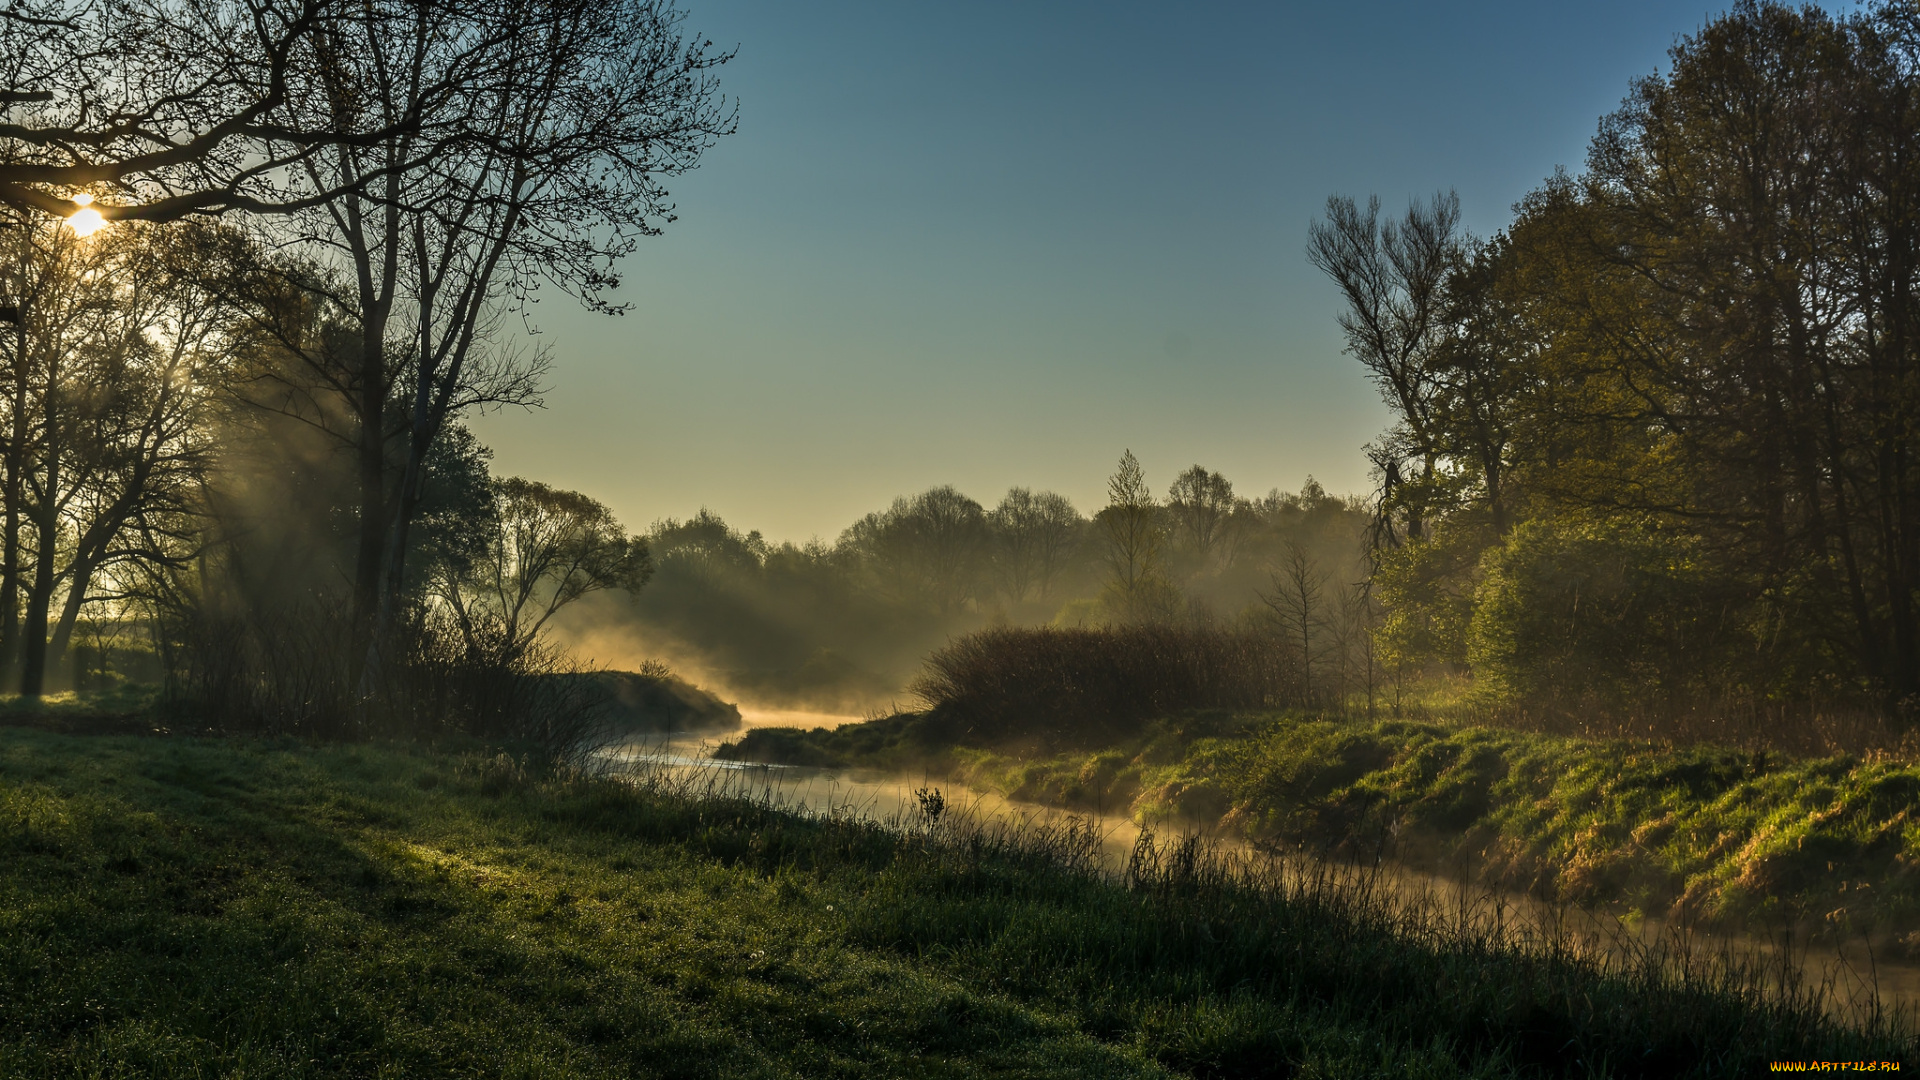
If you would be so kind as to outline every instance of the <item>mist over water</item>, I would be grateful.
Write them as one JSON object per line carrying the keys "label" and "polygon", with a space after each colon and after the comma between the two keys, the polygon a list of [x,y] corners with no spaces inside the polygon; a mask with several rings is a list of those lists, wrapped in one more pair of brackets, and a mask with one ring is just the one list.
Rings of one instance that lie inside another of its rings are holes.
{"label": "mist over water", "polygon": [[813,711],[742,706],[741,711],[744,728],[821,728],[834,729],[844,724],[863,722],[868,716]]}
{"label": "mist over water", "polygon": [[553,628],[553,640],[587,668],[634,671],[649,661],[665,662],[682,678],[739,707],[745,727],[834,727],[894,711],[909,700],[904,688],[914,669],[894,672],[891,692],[879,692],[886,683],[872,678],[850,679],[843,685],[824,680],[805,687],[769,686],[765,674],[718,664],[713,653],[634,617],[631,603],[616,598],[592,596],[562,613]]}
{"label": "mist over water", "polygon": [[[850,524],[834,542],[776,543],[704,510],[692,519],[655,521],[645,535],[654,571],[642,589],[591,594],[562,610],[550,626],[554,641],[585,667],[633,671],[650,661],[664,662],[682,677],[763,718],[758,726],[835,726],[849,719],[891,714],[918,706],[912,687],[929,655],[960,638],[991,626],[1091,627],[1148,620],[1202,625],[1269,626],[1282,567],[1299,567],[1328,610],[1313,617],[1325,621],[1363,575],[1365,500],[1332,496],[1309,477],[1300,491],[1241,498],[1228,478],[1195,465],[1176,474],[1162,497],[1146,479],[1151,474],[1129,452],[1113,482],[1126,478],[1124,500],[1089,516],[1057,494],[1013,487],[991,508],[948,485],[902,497]],[[1129,520],[1152,522],[1146,542],[1116,527]]]}

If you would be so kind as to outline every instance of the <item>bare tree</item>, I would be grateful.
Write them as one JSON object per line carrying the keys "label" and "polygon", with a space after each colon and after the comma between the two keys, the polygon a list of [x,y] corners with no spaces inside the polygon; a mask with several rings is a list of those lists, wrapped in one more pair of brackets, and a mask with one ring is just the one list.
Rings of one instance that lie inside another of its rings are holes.
{"label": "bare tree", "polygon": [[435,594],[450,608],[470,650],[496,651],[508,659],[523,654],[558,610],[592,592],[615,588],[638,589],[652,572],[646,541],[627,535],[605,506],[586,496],[516,477],[493,483],[493,525],[474,559],[442,565],[434,583]]}
{"label": "bare tree", "polygon": [[[1373,196],[1363,212],[1350,197],[1329,197],[1325,220],[1312,223],[1308,248],[1309,260],[1337,284],[1348,306],[1339,319],[1350,354],[1360,361],[1399,416],[1399,434],[1379,444],[1392,457],[1382,475],[1388,485],[1405,482],[1399,460],[1417,459],[1422,482],[1433,482],[1440,453],[1434,415],[1438,354],[1444,340],[1447,275],[1461,260],[1458,195],[1447,191],[1425,204],[1413,202],[1403,219],[1380,222],[1380,200]],[[1408,533],[1416,538],[1424,533],[1423,511],[1417,500],[1406,503]],[[1381,492],[1390,501],[1398,492]]]}
{"label": "bare tree", "polygon": [[1284,561],[1271,574],[1272,592],[1261,594],[1261,599],[1273,613],[1289,646],[1298,648],[1305,696],[1310,701],[1314,696],[1314,671],[1324,660],[1323,633],[1329,623],[1322,599],[1327,576],[1320,571],[1309,554],[1296,542],[1289,541]]}
{"label": "bare tree", "polygon": [[[78,207],[60,190],[93,189],[103,196],[95,208],[108,219],[165,221],[192,214],[279,213],[323,205],[346,193],[366,193],[385,173],[340,177],[338,183],[303,189],[286,187],[285,177],[341,146],[371,146],[404,134],[422,158],[448,150],[469,136],[435,113],[460,102],[460,90],[494,57],[480,49],[463,66],[431,74],[418,88],[420,101],[435,106],[384,116],[377,125],[337,126],[300,106],[301,83],[334,62],[330,45],[350,22],[390,21],[391,7],[330,0],[20,0],[0,12],[0,105],[13,113],[0,127],[0,202],[66,216]],[[389,169],[411,169],[418,159],[388,161]]]}
{"label": "bare tree", "polygon": [[1378,675],[1373,634],[1377,604],[1367,583],[1340,585],[1328,606],[1326,621],[1327,635],[1326,648],[1335,700],[1344,700],[1357,689],[1365,693],[1367,716],[1374,714]]}

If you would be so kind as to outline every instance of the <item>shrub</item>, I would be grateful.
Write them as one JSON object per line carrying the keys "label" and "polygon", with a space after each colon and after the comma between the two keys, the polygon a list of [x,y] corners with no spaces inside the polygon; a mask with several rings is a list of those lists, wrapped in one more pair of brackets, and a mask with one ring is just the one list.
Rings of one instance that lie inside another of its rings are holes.
{"label": "shrub", "polygon": [[1740,628],[1726,618],[1734,599],[1690,538],[1661,533],[1618,520],[1549,520],[1524,523],[1484,558],[1471,624],[1470,658],[1475,677],[1491,700],[1548,709],[1683,711],[1710,692],[1719,697],[1745,681],[1734,654]]}
{"label": "shrub", "polygon": [[525,746],[549,758],[562,758],[593,742],[604,725],[613,694],[599,681],[578,677],[560,651],[540,641],[515,641],[502,628],[482,623],[462,631],[432,612],[417,608],[397,630],[385,664],[370,677],[361,677],[346,617],[335,604],[279,607],[268,613],[234,613],[187,607],[173,613],[161,636],[168,675],[161,707],[182,727],[327,739],[382,737],[421,738],[454,735]]}
{"label": "shrub", "polygon": [[1137,730],[1145,720],[1191,709],[1284,707],[1305,703],[1305,688],[1299,661],[1277,638],[1262,632],[1204,627],[1138,626],[1099,629],[995,628],[970,634],[933,653],[911,691],[931,709],[938,737],[975,745],[1023,741],[1045,746],[1096,746]]}

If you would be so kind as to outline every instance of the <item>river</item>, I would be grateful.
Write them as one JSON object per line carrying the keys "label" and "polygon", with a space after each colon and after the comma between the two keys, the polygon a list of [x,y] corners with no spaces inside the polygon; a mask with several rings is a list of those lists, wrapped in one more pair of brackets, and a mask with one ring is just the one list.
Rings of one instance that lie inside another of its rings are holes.
{"label": "river", "polygon": [[[1258,873],[1314,877],[1337,888],[1363,890],[1392,904],[1403,917],[1438,921],[1458,932],[1495,930],[1518,943],[1559,942],[1609,964],[1626,965],[1653,949],[1682,963],[1725,969],[1728,964],[1764,971],[1773,986],[1795,981],[1818,992],[1832,1012],[1857,1016],[1878,1007],[1901,1010],[1920,1020],[1920,967],[1878,959],[1864,941],[1810,944],[1803,935],[1769,939],[1756,936],[1711,934],[1677,927],[1655,917],[1626,919],[1606,911],[1576,908],[1425,872],[1387,860],[1368,866],[1326,861],[1307,853],[1278,854],[1256,850],[1240,838],[1188,823],[1185,827],[1160,825],[1159,842],[1193,835],[1211,855]],[[604,751],[605,761],[619,771],[663,770],[696,792],[750,797],[805,814],[855,815],[908,827],[924,822],[920,792],[941,792],[947,822],[1013,827],[1058,826],[1071,820],[1094,833],[1102,871],[1117,876],[1126,869],[1143,828],[1128,817],[1066,812],[1054,807],[1011,800],[943,777],[721,761],[710,756],[721,740],[710,737],[635,740]],[[864,719],[827,713],[742,709],[748,726],[827,727]]]}

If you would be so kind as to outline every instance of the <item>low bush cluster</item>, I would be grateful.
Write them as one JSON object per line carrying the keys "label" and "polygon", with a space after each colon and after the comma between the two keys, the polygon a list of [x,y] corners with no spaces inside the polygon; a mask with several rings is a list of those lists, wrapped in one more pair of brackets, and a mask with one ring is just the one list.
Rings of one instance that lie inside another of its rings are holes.
{"label": "low bush cluster", "polygon": [[1270,633],[1205,626],[1146,625],[1097,629],[993,628],[965,636],[932,654],[912,691],[930,708],[933,732],[949,741],[977,746],[1021,741],[1044,747],[1093,746],[1133,734],[1149,718],[1198,708],[1274,708],[1306,703],[1308,687],[1297,657]]}
{"label": "low bush cluster", "polygon": [[180,728],[326,739],[465,737],[534,747],[551,757],[564,757],[585,750],[608,719],[618,687],[606,681],[580,677],[560,649],[542,641],[514,641],[503,635],[460,631],[444,616],[423,607],[404,620],[376,670],[354,651],[343,613],[314,606],[240,615],[185,608],[170,621],[162,652],[169,676],[159,709]]}

